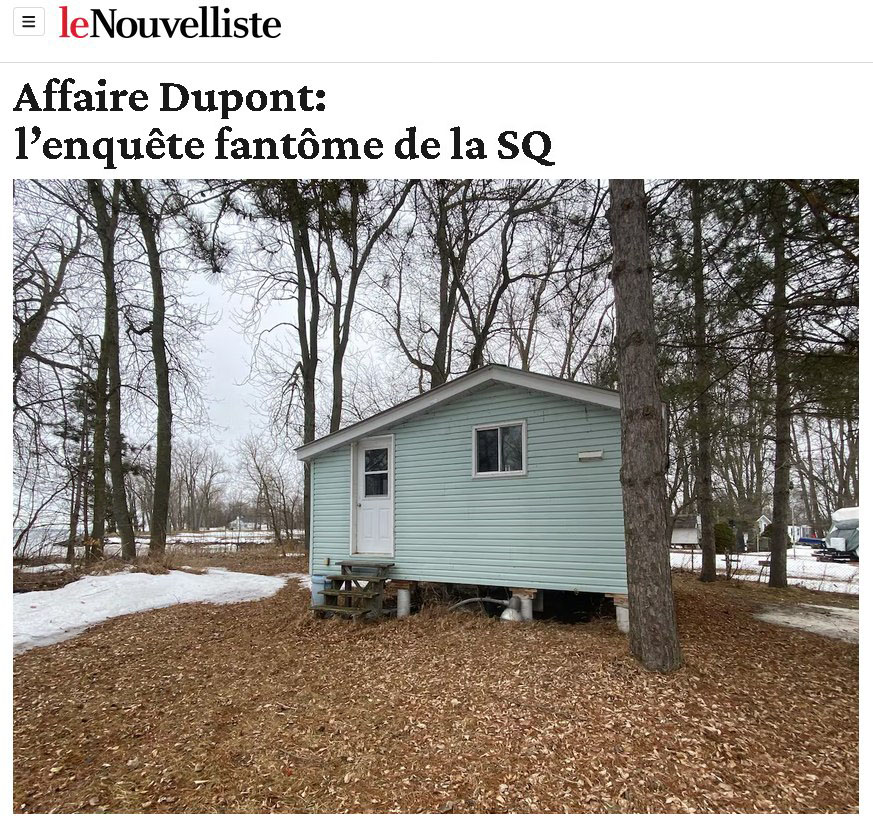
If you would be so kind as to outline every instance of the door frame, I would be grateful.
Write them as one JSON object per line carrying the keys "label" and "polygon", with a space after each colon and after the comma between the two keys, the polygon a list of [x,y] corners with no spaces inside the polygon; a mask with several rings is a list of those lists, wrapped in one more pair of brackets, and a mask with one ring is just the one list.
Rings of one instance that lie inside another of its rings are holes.
{"label": "door frame", "polygon": [[[395,557],[395,531],[396,509],[395,476],[395,438],[393,433],[364,438],[350,443],[350,536],[349,551],[350,555],[360,555],[364,557]],[[357,540],[359,473],[358,459],[362,448],[366,448],[367,444],[378,442],[383,444],[387,441],[389,451],[388,479],[391,502],[391,543],[390,552],[382,553],[358,553]]]}

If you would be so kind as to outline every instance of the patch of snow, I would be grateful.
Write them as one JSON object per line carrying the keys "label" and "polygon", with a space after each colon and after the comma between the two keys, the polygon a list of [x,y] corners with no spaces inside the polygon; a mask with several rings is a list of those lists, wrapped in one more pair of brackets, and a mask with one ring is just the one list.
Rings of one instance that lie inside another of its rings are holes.
{"label": "patch of snow", "polygon": [[[180,544],[196,544],[200,552],[225,552],[236,551],[239,544],[270,544],[275,540],[272,532],[260,530],[236,531],[219,529],[200,532],[185,532],[167,536],[167,545]],[[119,536],[111,536],[106,539],[104,553],[106,557],[119,557],[121,549]],[[137,556],[146,556],[148,552],[149,537],[136,537],[135,542]],[[85,547],[79,546],[75,549],[77,557],[84,556]]]}
{"label": "patch of snow", "polygon": [[24,567],[19,568],[19,572],[27,574],[43,573],[64,571],[70,569],[72,565],[65,563],[52,563],[43,565]]}
{"label": "patch of snow", "polygon": [[[818,561],[813,555],[813,548],[802,545],[796,545],[788,549],[787,570],[789,584],[814,591],[853,594],[859,594],[859,565],[851,564]],[[733,576],[742,580],[767,582],[769,574],[769,567],[761,566],[759,562],[769,560],[769,553],[750,552],[734,556]],[[701,553],[674,552],[670,553],[672,568],[688,571],[700,570]],[[717,555],[717,569],[724,574],[726,567],[724,555]]]}
{"label": "patch of snow", "polygon": [[312,583],[311,578],[308,574],[291,572],[286,572],[278,575],[277,577],[287,580],[297,580],[299,587],[312,591]]}
{"label": "patch of snow", "polygon": [[192,574],[175,570],[163,575],[154,575],[127,571],[104,576],[87,576],[57,590],[13,594],[13,650],[16,654],[32,647],[49,645],[79,634],[89,627],[113,617],[184,603],[197,602],[220,604],[262,599],[273,595],[287,583],[287,576],[266,576],[208,568],[205,574]]}
{"label": "patch of snow", "polygon": [[754,616],[761,621],[804,630],[851,643],[857,644],[859,640],[858,609],[806,604],[801,604],[796,606],[784,606],[774,607]]}

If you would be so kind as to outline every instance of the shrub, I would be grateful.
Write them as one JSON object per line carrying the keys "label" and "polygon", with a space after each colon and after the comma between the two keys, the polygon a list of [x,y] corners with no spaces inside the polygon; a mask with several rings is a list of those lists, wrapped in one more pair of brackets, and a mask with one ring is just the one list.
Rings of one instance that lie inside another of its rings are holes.
{"label": "shrub", "polygon": [[[761,534],[761,536],[770,539],[771,545],[774,534],[774,525],[771,523],[767,524]],[[790,533],[786,532],[787,538],[787,544],[789,547],[792,543],[790,536]]]}
{"label": "shrub", "polygon": [[733,530],[726,522],[719,522],[714,525],[714,535],[716,552],[720,554],[730,553],[734,551],[735,538]]}

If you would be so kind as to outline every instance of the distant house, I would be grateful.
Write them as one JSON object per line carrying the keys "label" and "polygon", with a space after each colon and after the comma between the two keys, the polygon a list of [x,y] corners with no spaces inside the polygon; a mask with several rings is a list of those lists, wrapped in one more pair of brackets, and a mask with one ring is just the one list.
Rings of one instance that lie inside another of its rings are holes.
{"label": "distant house", "polygon": [[699,544],[699,531],[700,527],[699,516],[692,514],[690,515],[680,515],[675,517],[671,538],[671,545],[689,548],[696,548]]}
{"label": "distant house", "polygon": [[235,531],[249,531],[257,529],[257,525],[253,522],[243,520],[241,516],[238,515],[235,519],[228,524],[228,529]]}
{"label": "distant house", "polygon": [[316,600],[321,582],[337,574],[339,565],[376,560],[390,565],[390,578],[404,582],[441,582],[517,589],[526,594],[547,590],[627,595],[623,509],[620,479],[621,433],[618,393],[571,381],[490,364],[360,422],[299,447],[297,455],[312,471],[310,571]]}
{"label": "distant house", "polygon": [[813,536],[814,532],[813,528],[809,525],[791,524],[788,527],[789,536],[792,543],[798,543],[803,538],[808,538]]}
{"label": "distant house", "polygon": [[[789,537],[789,541],[793,544],[798,542],[802,539],[814,536],[814,530],[810,525],[794,524],[788,524],[787,528]],[[764,531],[773,521],[763,513],[755,523],[759,539],[762,535]]]}

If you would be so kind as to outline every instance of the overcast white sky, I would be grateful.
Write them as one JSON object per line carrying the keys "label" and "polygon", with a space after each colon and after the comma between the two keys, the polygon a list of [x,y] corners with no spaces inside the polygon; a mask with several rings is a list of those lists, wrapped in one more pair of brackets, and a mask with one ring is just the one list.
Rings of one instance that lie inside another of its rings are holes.
{"label": "overcast white sky", "polygon": [[211,313],[220,315],[218,322],[204,334],[201,364],[204,376],[204,399],[213,428],[210,434],[229,448],[235,440],[244,435],[259,422],[254,412],[256,399],[250,386],[244,385],[249,373],[252,347],[235,322],[235,314],[241,306],[240,298],[227,291],[220,284],[209,282],[202,274],[192,276],[188,289],[193,301],[206,305]]}

